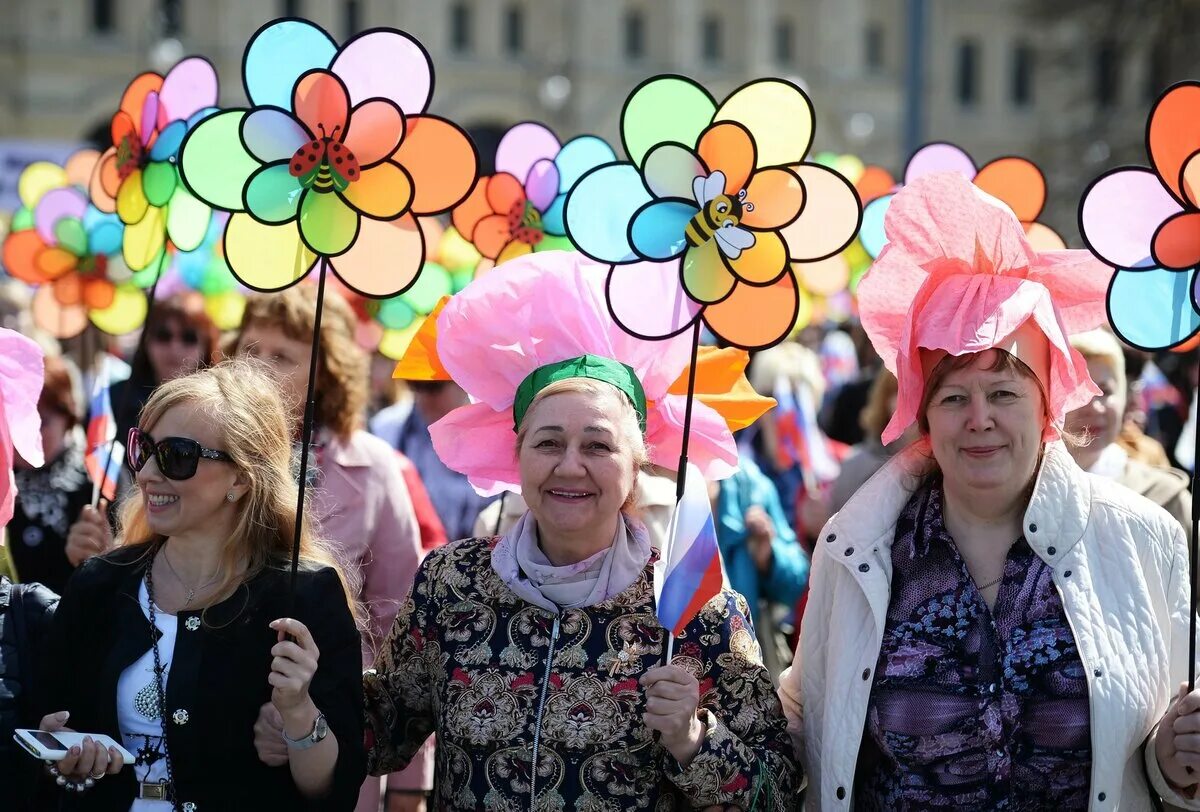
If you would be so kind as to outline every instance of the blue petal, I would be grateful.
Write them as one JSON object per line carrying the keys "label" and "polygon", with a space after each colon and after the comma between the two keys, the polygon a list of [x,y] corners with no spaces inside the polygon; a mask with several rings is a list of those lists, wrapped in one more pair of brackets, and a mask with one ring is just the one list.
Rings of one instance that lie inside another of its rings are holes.
{"label": "blue petal", "polygon": [[579,250],[597,261],[611,263],[624,263],[636,260],[637,256],[629,242],[628,234],[630,221],[639,209],[651,200],[636,167],[629,163],[614,163],[599,167],[585,174],[571,190],[567,199],[565,214],[565,224],[568,235]]}
{"label": "blue petal", "polygon": [[602,139],[595,136],[585,135],[570,140],[563,146],[554,160],[560,178],[559,191],[565,193],[587,172],[598,166],[615,161],[617,157],[610,145]]}
{"label": "blue petal", "polygon": [[883,248],[888,242],[884,229],[884,219],[893,195],[889,194],[876,199],[867,204],[863,211],[862,222],[859,233],[859,238],[865,250],[873,259],[878,257]]}
{"label": "blue petal", "polygon": [[176,120],[167,125],[160,133],[154,144],[151,148],[149,156],[151,161],[159,162],[166,161],[176,156],[180,146],[188,130],[188,123],[182,120]]}
{"label": "blue petal", "polygon": [[208,117],[218,112],[221,108],[213,107],[205,107],[196,112],[187,119],[186,125],[189,132],[202,121]]}
{"label": "blue petal", "polygon": [[106,220],[98,223],[95,227],[88,230],[88,250],[93,256],[117,254],[120,250],[123,238],[123,227],[119,220],[115,222]]}
{"label": "blue petal", "polygon": [[1117,269],[1110,286],[1108,296],[1109,318],[1113,328],[1122,339],[1133,346],[1147,350],[1167,349],[1183,342],[1200,330],[1200,316],[1195,307],[1193,289],[1195,270],[1181,272],[1154,268],[1146,270]]}
{"label": "blue petal", "polygon": [[655,260],[667,260],[680,254],[686,249],[685,229],[689,221],[698,211],[695,205],[670,200],[653,202],[642,209],[636,214],[631,227],[631,238],[634,248],[645,258]]}
{"label": "blue petal", "polygon": [[556,236],[565,236],[564,210],[567,194],[559,194],[542,215],[542,224],[544,232]]}
{"label": "blue petal", "polygon": [[248,98],[255,106],[274,105],[292,111],[292,92],[297,79],[311,69],[325,69],[331,64],[337,52],[336,44],[326,32],[312,23],[303,20],[287,19],[269,25],[259,30],[247,45],[243,65],[243,80]]}

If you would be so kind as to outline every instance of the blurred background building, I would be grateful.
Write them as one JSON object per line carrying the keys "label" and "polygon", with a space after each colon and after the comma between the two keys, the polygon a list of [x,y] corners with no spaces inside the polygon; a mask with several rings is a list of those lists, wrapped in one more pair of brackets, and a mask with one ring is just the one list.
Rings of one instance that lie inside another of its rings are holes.
{"label": "blurred background building", "polygon": [[792,79],[808,90],[818,114],[815,149],[851,153],[899,174],[910,151],[925,140],[951,140],[969,151],[981,163],[1003,154],[1022,154],[1044,166],[1052,195],[1047,220],[1077,245],[1074,212],[1086,181],[1111,165],[1145,159],[1141,138],[1147,111],[1155,96],[1172,81],[1200,73],[1200,53],[1189,38],[1200,29],[1200,0],[820,0],[389,0],[0,0],[0,206],[10,195],[21,167],[37,157],[61,158],[78,143],[101,138],[126,82],[141,69],[165,70],[182,56],[197,53],[213,59],[222,80],[222,104],[244,102],[239,71],[245,41],[260,25],[282,14],[308,17],[342,38],[372,26],[395,26],[418,36],[434,57],[437,81],[433,110],[466,125],[487,157],[505,128],[522,119],[542,120],[565,137],[591,131],[617,142],[621,103],[638,81],[666,70],[695,77],[720,97],[748,79],[771,74]]}

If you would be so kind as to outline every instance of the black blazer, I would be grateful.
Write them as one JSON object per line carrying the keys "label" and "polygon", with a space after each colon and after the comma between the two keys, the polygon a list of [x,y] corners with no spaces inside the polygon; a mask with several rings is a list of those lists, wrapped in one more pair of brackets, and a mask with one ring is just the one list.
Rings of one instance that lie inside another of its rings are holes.
{"label": "black blazer", "polygon": [[[290,572],[282,566],[264,570],[225,601],[204,612],[180,613],[167,690],[167,714],[186,710],[186,722],[167,721],[167,738],[180,810],[189,801],[196,810],[353,810],[365,772],[360,638],[335,570],[300,571],[293,616],[307,624],[320,650],[320,663],[309,692],[338,740],[339,752],[331,795],[307,804],[296,791],[288,766],[266,767],[255,753],[252,729],[262,704],[270,700],[271,688],[267,681],[276,634],[267,624],[288,614]],[[70,711],[69,728],[83,732],[105,733],[120,741],[116,704],[117,682],[122,672],[151,648],[150,625],[136,598],[150,558],[150,545],[137,545],[88,560],[72,577],[54,618],[45,672],[44,712]],[[80,794],[60,792],[62,809],[127,811],[135,794],[134,770],[127,768]]]}

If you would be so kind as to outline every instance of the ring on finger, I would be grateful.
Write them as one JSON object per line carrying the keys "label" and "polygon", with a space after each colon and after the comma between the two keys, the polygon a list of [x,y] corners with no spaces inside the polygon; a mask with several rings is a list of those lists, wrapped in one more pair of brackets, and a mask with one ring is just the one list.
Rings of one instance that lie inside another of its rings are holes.
{"label": "ring on finger", "polygon": [[88,777],[94,780],[99,780],[105,777],[107,773],[106,768],[102,768],[97,771],[88,774]]}

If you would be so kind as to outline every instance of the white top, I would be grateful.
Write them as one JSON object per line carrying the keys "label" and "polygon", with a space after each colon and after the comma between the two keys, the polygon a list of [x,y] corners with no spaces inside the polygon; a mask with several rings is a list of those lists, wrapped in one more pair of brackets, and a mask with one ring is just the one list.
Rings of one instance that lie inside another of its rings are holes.
{"label": "white top", "polygon": [[[154,677],[154,652],[152,647],[122,673],[117,684],[117,716],[123,745],[138,759],[132,767],[137,782],[155,782],[167,780],[165,748],[162,742],[163,728],[159,716],[156,681]],[[161,634],[158,645],[160,658],[163,668],[163,688],[165,692],[176,640],[177,620],[176,615],[163,612],[156,605],[155,612],[156,625]],[[172,805],[166,801],[134,799],[129,812],[168,812]],[[143,614],[149,619],[149,596],[144,578],[140,585],[138,597]]]}

